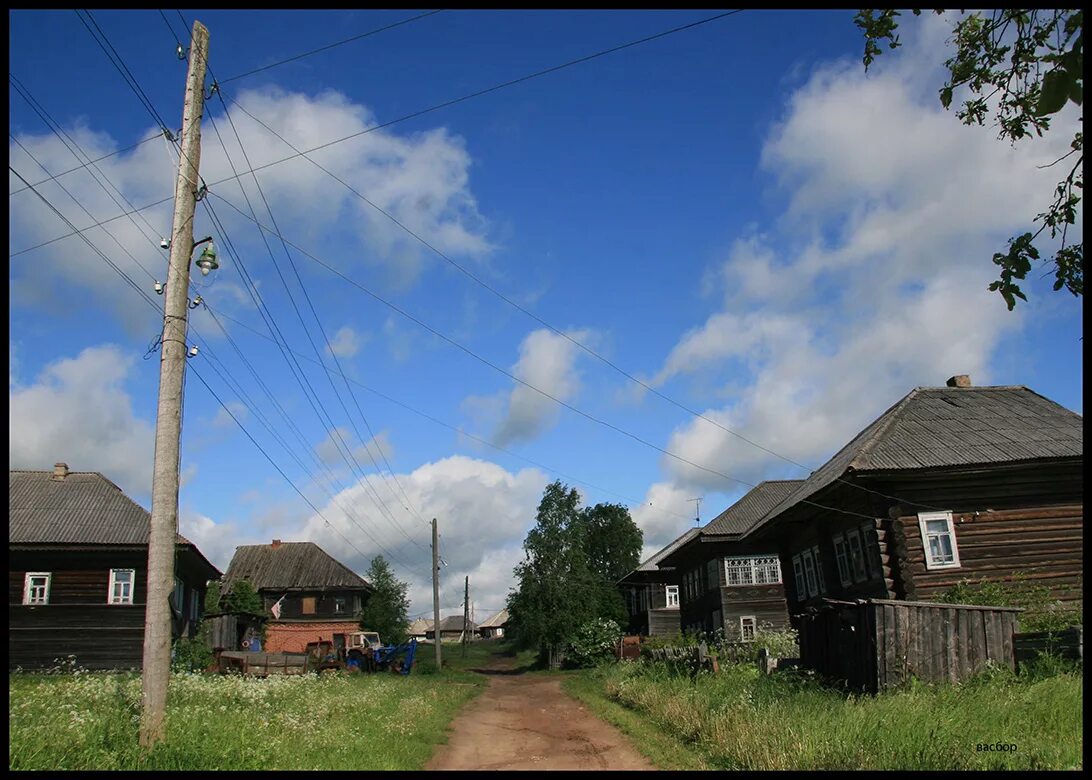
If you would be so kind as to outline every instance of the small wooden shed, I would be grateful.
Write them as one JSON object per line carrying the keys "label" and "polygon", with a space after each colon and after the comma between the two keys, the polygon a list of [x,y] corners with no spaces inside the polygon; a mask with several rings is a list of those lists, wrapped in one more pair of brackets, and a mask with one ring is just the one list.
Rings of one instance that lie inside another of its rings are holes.
{"label": "small wooden shed", "polygon": [[851,601],[824,599],[821,605],[801,616],[800,631],[801,666],[815,670],[828,678],[843,681],[851,688],[874,693],[903,683],[911,677],[928,682],[959,682],[975,674],[989,661],[1015,669],[1014,635],[1018,628],[1019,608],[871,599]]}

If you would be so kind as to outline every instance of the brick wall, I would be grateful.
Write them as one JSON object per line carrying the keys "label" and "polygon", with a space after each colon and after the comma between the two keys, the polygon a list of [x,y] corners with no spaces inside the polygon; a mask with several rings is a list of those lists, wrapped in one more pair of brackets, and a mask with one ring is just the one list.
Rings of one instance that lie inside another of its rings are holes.
{"label": "brick wall", "polygon": [[266,628],[266,640],[263,649],[268,652],[278,652],[301,653],[306,651],[306,645],[310,642],[316,642],[321,640],[332,641],[335,633],[349,634],[360,630],[357,621],[299,623],[280,623],[270,621]]}

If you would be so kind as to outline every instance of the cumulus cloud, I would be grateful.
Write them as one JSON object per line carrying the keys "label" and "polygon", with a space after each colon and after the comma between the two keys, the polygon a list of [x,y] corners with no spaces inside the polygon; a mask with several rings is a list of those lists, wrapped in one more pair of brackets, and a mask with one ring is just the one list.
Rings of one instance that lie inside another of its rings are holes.
{"label": "cumulus cloud", "polygon": [[[438,128],[410,134],[381,129],[312,153],[312,157],[411,230],[448,255],[484,260],[493,249],[470,186],[471,157],[462,139]],[[36,187],[42,195],[79,229],[131,210],[126,200],[142,212],[86,231],[89,242],[148,291],[154,279],[166,280],[166,253],[159,248],[159,238],[170,234],[173,189],[178,157],[161,138]],[[321,256],[338,258],[341,268],[365,262],[387,269],[389,282],[407,286],[418,278],[430,252],[400,227],[302,157],[260,170],[260,184],[281,230]],[[136,335],[160,317],[84,241],[74,235],[11,258],[11,304],[60,313],[85,302],[99,311],[105,305]],[[330,90],[314,95],[265,88],[239,92],[237,102],[302,151],[360,131],[377,123],[372,110]],[[201,159],[202,176],[213,192],[249,214],[241,186],[254,204],[264,203],[250,176],[234,179],[235,172],[249,169],[234,133],[228,131],[222,112],[210,104]],[[13,168],[32,184],[85,162],[53,134],[20,133],[8,145]],[[29,189],[10,197],[11,244],[16,253],[70,232],[71,228]],[[258,167],[296,154],[282,141],[232,104],[233,119],[251,165]],[[251,222],[225,206],[220,215],[257,278],[265,276],[265,248]],[[252,305],[248,296],[239,295],[241,279],[224,244],[213,299],[220,308]],[[138,139],[117,139],[84,124],[64,129],[88,158],[103,157]],[[194,224],[198,237],[214,231],[200,212]],[[9,174],[9,191],[25,187],[14,174]],[[270,225],[269,216],[258,213],[259,222]]]}
{"label": "cumulus cloud", "polygon": [[154,423],[138,416],[126,387],[135,360],[111,344],[86,348],[75,357],[61,359],[47,365],[33,383],[23,384],[17,378],[9,387],[9,460],[12,468],[51,469],[55,462],[66,462],[72,470],[100,471],[136,499],[150,494],[154,448]]}
{"label": "cumulus cloud", "polygon": [[359,333],[349,326],[344,326],[336,331],[329,344],[328,351],[338,357],[352,357],[356,355],[367,339],[366,334]]}
{"label": "cumulus cloud", "polygon": [[[1060,115],[1050,136],[1014,147],[994,139],[991,129],[964,126],[939,106],[934,89],[943,80],[934,66],[943,60],[943,21],[927,18],[905,33],[906,45],[866,76],[857,60],[823,65],[788,98],[785,113],[766,138],[761,164],[788,196],[783,214],[774,223],[738,238],[709,280],[720,289],[720,305],[700,324],[683,334],[652,379],[662,385],[679,376],[699,373],[719,379],[730,401],[703,414],[723,427],[695,418],[675,429],[666,448],[686,458],[751,483],[767,477],[805,474],[916,385],[938,385],[955,373],[971,374],[976,385],[995,381],[992,356],[1004,338],[1024,326],[1025,311],[1008,312],[998,295],[985,290],[997,270],[988,260],[1009,236],[1025,229],[1036,210],[1028,193],[1050,194],[1056,171],[1036,168],[1065,153],[1075,118]],[[672,480],[697,487],[733,490],[742,486],[665,456],[663,467]],[[803,469],[750,445],[722,429],[727,427],[801,465]]]}
{"label": "cumulus cloud", "polygon": [[[580,391],[580,379],[575,363],[580,349],[572,341],[547,329],[531,331],[521,344],[519,360],[511,367],[511,373],[526,384],[516,384],[510,392],[499,396],[469,397],[464,402],[464,409],[483,417],[501,416],[492,433],[493,442],[499,446],[533,439],[545,431],[556,420],[559,409],[557,402],[528,386],[532,386],[562,401],[571,401]],[[566,331],[571,339],[582,343],[593,335],[589,329]]]}

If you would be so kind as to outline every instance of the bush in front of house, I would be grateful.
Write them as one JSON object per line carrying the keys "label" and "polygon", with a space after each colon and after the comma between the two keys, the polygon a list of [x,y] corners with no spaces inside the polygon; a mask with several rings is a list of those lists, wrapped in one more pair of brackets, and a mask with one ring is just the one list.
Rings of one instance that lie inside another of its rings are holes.
{"label": "bush in front of house", "polygon": [[619,623],[605,618],[596,618],[578,627],[568,645],[566,655],[566,664],[572,667],[585,668],[594,666],[613,657],[614,649],[623,633]]}
{"label": "bush in front of house", "polygon": [[174,641],[172,649],[172,658],[171,667],[173,671],[181,672],[204,671],[214,662],[215,658],[213,651],[209,647],[207,639],[199,628],[196,638],[183,637]]}
{"label": "bush in front of house", "polygon": [[1020,631],[1029,633],[1042,632],[1057,632],[1082,623],[1082,605],[1079,601],[1073,606],[1068,606],[1055,599],[1047,586],[1030,582],[1025,575],[1019,574],[1014,575],[1011,582],[999,582],[982,579],[977,581],[962,580],[939,595],[936,600],[945,603],[990,606],[1017,607],[1024,609],[1018,618]]}

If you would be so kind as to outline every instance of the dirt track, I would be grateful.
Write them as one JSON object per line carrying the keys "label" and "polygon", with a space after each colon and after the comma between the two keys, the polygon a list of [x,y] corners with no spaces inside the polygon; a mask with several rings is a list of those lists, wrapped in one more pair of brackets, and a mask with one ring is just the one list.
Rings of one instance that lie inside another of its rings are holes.
{"label": "dirt track", "polygon": [[653,765],[636,751],[616,728],[600,720],[561,690],[561,680],[554,676],[520,674],[510,659],[496,659],[486,668],[474,670],[490,675],[490,686],[454,719],[448,743],[437,750],[425,769],[531,769],[536,770],[559,769],[615,770],[654,769]]}

